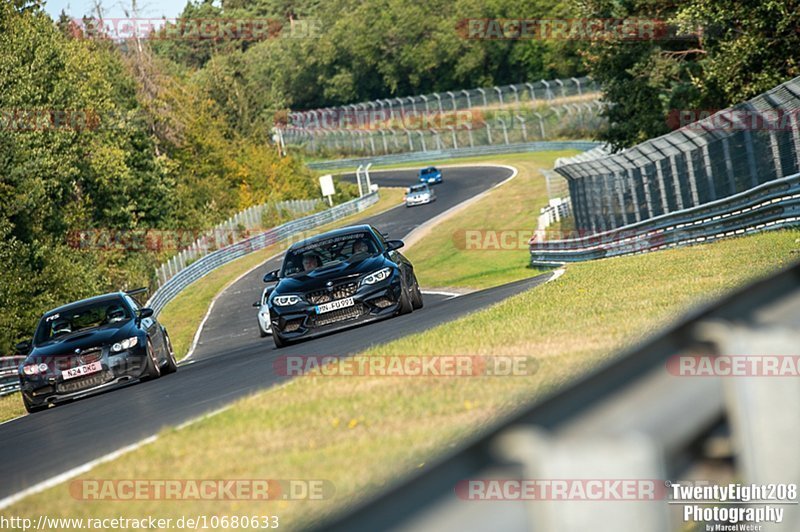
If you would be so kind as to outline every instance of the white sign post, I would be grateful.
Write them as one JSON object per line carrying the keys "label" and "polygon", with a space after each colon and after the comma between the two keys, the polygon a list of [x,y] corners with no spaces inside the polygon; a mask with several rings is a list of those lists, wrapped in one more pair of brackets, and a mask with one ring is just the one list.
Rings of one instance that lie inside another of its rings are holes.
{"label": "white sign post", "polygon": [[328,198],[329,205],[332,207],[333,203],[332,197],[335,193],[335,189],[331,173],[319,177],[319,181],[322,193],[322,195]]}

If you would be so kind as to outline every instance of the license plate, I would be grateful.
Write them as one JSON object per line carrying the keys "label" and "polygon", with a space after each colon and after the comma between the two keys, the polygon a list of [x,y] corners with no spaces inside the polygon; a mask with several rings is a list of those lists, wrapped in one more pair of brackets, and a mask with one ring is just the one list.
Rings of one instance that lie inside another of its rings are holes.
{"label": "license plate", "polygon": [[98,372],[102,370],[102,366],[101,362],[95,362],[93,363],[77,367],[62,371],[62,376],[64,380],[69,379],[89,374]]}
{"label": "license plate", "polygon": [[320,314],[344,308],[356,305],[352,297],[342,299],[323,304],[316,307],[316,312]]}

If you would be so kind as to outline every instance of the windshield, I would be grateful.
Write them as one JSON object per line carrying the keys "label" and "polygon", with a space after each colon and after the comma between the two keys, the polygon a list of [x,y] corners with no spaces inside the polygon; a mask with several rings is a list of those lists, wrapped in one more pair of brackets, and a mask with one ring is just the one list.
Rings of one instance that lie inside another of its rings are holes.
{"label": "windshield", "polygon": [[132,316],[121,298],[116,298],[51,313],[42,319],[35,334],[34,343],[40,345],[78,332],[101,327],[114,326],[118,327],[127,322]]}
{"label": "windshield", "polygon": [[421,175],[425,175],[437,172],[435,168],[425,168],[427,169],[422,169],[420,172]]}
{"label": "windshield", "polygon": [[425,192],[429,191],[427,185],[417,185],[415,186],[410,187],[409,192],[410,193]]}
{"label": "windshield", "polygon": [[356,232],[315,241],[288,251],[284,260],[281,276],[289,276],[312,271],[318,268],[343,262],[364,259],[379,252],[380,247],[371,232]]}

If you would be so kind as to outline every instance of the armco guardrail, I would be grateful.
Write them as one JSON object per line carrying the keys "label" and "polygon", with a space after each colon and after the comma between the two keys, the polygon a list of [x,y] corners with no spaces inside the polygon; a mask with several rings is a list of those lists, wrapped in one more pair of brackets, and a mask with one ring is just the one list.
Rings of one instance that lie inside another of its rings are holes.
{"label": "armco guardrail", "polygon": [[20,384],[18,372],[18,368],[25,358],[24,356],[8,356],[4,357],[0,357],[0,396],[8,395],[19,390]]}
{"label": "armco guardrail", "polygon": [[[556,170],[568,179],[577,228],[584,231],[601,232],[715,201],[747,190],[764,183],[800,173],[800,76],[748,101],[684,126],[671,133],[642,143],[616,154],[593,153],[594,158],[564,159],[557,162]],[[700,111],[676,110],[674,118],[680,123],[702,115]]]}
{"label": "armco guardrail", "polygon": [[[800,338],[795,328],[800,316],[800,263],[767,279],[755,283],[686,316],[647,341],[555,393],[506,417],[442,456],[425,461],[423,468],[318,526],[317,530],[357,532],[379,530],[449,530],[578,531],[609,532],[623,530],[662,532],[688,529],[682,518],[684,506],[672,502],[667,482],[679,482],[691,467],[711,458],[716,464],[733,459],[734,472],[715,477],[718,466],[692,469],[694,485],[728,483],[730,477],[745,485],[799,484],[800,472],[796,443],[800,437],[800,424],[795,407],[800,401],[800,382],[797,377],[693,376],[679,372],[681,356],[800,356]],[[533,481],[638,479],[664,495],[653,500],[605,499],[565,495],[556,502],[534,494],[504,501],[503,490],[480,489],[482,480]],[[788,503],[781,524],[764,530],[800,530],[800,506]],[[478,481],[477,495],[472,500],[467,486]],[[714,445],[704,445],[712,433]],[[488,499],[479,500],[482,490]]]}
{"label": "armco guardrail", "polygon": [[680,246],[707,242],[720,238],[776,229],[800,224],[800,173],[786,178],[771,181],[744,192],[696,207],[667,214],[620,228],[575,239],[555,240],[539,240],[537,234],[530,244],[531,262],[533,266],[545,266],[645,252]]}
{"label": "armco guardrail", "polygon": [[161,311],[167,303],[193,282],[221,266],[240,257],[309,230],[359,212],[378,201],[378,191],[366,195],[318,213],[294,220],[204,256],[186,267],[171,278],[154,293],[147,303],[157,313]]}
{"label": "armco guardrail", "polygon": [[571,141],[550,141],[488,146],[442,150],[432,150],[424,152],[404,153],[359,158],[337,159],[326,161],[307,163],[308,168],[323,170],[349,168],[372,163],[378,165],[405,163],[476,156],[483,155],[505,154],[527,152],[570,150],[587,150],[600,146],[599,142],[584,140],[575,140]]}

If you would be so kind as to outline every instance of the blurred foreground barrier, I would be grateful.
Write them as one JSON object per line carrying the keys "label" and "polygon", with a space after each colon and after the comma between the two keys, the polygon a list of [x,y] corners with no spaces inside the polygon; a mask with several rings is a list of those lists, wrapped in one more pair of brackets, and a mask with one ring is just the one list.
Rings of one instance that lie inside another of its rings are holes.
{"label": "blurred foreground barrier", "polygon": [[[456,448],[426,462],[423,471],[417,471],[316,527],[320,530],[356,532],[377,530],[548,531],[660,531],[689,530],[684,518],[685,499],[675,502],[671,484],[692,477],[698,485],[717,483],[708,463],[727,463],[736,482],[763,484],[800,484],[800,456],[796,450],[800,435],[800,379],[789,370],[776,376],[752,367],[766,368],[772,356],[800,360],[800,267],[800,263],[688,314],[643,343],[556,392],[507,416]],[[800,530],[799,506],[791,502],[773,505],[783,511],[781,524],[762,523],[762,532]],[[527,480],[572,486],[561,498],[540,489],[534,497],[510,488]],[[747,356],[754,365],[742,372],[724,372],[722,361]],[[716,370],[707,375],[684,361],[707,360]],[[729,510],[749,506],[735,499],[719,506]],[[599,498],[590,495],[598,484],[605,487]],[[490,490],[492,480],[501,488]],[[722,485],[730,481],[723,472]]]}

